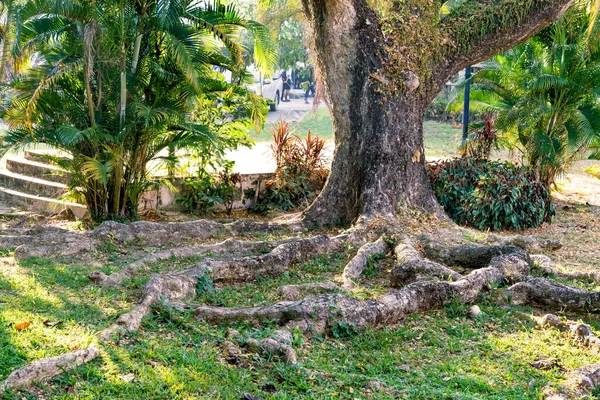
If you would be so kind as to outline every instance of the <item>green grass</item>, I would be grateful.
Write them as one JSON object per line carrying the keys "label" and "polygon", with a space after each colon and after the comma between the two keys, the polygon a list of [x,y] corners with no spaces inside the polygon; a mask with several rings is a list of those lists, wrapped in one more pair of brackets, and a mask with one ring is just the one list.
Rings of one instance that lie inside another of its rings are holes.
{"label": "green grass", "polygon": [[291,126],[297,134],[305,138],[309,130],[311,130],[312,134],[328,140],[333,140],[332,121],[328,109],[324,107],[320,107],[316,114],[311,112],[305,115],[301,121],[291,124]]}
{"label": "green grass", "polygon": [[458,149],[460,145],[462,130],[458,128],[453,128],[452,124],[432,121],[426,121],[424,124],[424,141],[425,153],[427,157],[442,157],[444,158],[451,157],[458,154]]}
{"label": "green grass", "polygon": [[[424,136],[426,157],[449,157],[457,154],[458,148],[460,143],[462,132],[460,128],[453,128],[452,124],[432,121],[426,121],[424,124]],[[321,107],[316,114],[310,112],[299,122],[294,122],[290,125],[296,134],[302,137],[306,137],[309,128],[312,133],[327,140],[333,141],[332,121],[328,109]],[[266,125],[257,137],[255,133],[250,133],[251,137],[260,142],[270,142],[271,138],[270,133],[271,125]]]}
{"label": "green grass", "polygon": [[[228,326],[210,326],[188,315],[165,308],[145,319],[141,331],[98,344],[103,352],[99,359],[38,386],[33,392],[55,399],[239,399],[244,392],[270,399],[363,399],[367,398],[456,399],[538,399],[542,388],[549,382],[563,383],[566,374],[558,369],[548,371],[536,370],[528,364],[544,356],[559,358],[566,371],[596,361],[596,355],[574,343],[555,329],[537,330],[515,312],[530,311],[517,307],[499,308],[483,296],[478,302],[484,313],[475,320],[468,318],[468,305],[452,304],[425,314],[413,315],[399,325],[382,329],[357,332],[353,329],[339,329],[346,337],[298,338],[296,345],[301,366],[290,366],[277,359],[244,352],[242,365],[232,366],[223,360],[220,345],[227,337]],[[141,271],[121,288],[113,289],[90,286],[86,277],[91,267],[82,259],[35,259],[15,264],[10,254],[4,254],[0,276],[0,379],[26,363],[97,343],[95,333],[109,326],[120,315],[132,307],[149,273],[191,268],[199,259],[164,260],[151,265],[148,271]],[[194,301],[200,304],[251,306],[280,301],[277,289],[281,285],[330,279],[341,272],[349,256],[343,252],[313,259],[294,267],[281,276],[230,287],[216,287],[198,295]],[[136,254],[135,249],[106,245],[95,258],[103,261],[105,271],[111,271]],[[245,323],[233,325],[241,333],[240,344],[248,337],[267,338],[276,327],[270,324],[256,325]],[[381,278],[390,262],[374,259],[367,274],[367,278]],[[37,398],[27,391],[5,393],[5,399]],[[25,321],[32,323],[28,329],[18,332],[14,326]],[[376,379],[386,390],[374,392],[371,387]],[[120,377],[129,374],[136,376],[132,382],[125,382]],[[63,323],[54,327],[43,325],[46,320]],[[599,328],[595,322],[583,315],[570,318],[581,318]],[[109,250],[121,254],[121,259],[107,255]]]}

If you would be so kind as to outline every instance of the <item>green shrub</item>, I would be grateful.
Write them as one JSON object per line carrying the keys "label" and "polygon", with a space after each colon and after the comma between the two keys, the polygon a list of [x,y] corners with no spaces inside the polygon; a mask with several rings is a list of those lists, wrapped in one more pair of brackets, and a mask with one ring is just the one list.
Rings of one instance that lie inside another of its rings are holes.
{"label": "green shrub", "polygon": [[187,212],[194,214],[204,215],[213,210],[218,205],[223,205],[228,215],[232,214],[233,203],[238,192],[236,186],[240,181],[240,173],[230,173],[227,168],[224,171],[214,174],[203,172],[196,178],[188,178],[183,180],[177,200],[179,204],[183,205]]}
{"label": "green shrub", "polygon": [[[278,209],[286,211],[299,207],[305,207],[313,200],[323,187],[329,172],[325,165],[324,149],[325,140],[313,135],[309,129],[307,137],[303,139],[293,134],[289,124],[280,119],[277,126],[272,127],[272,135],[274,140],[271,149],[277,165],[274,180],[268,182],[264,191],[260,193],[250,210],[263,215],[267,214],[270,210]],[[251,198],[256,194],[252,188],[245,192],[246,197]]]}
{"label": "green shrub", "polygon": [[549,222],[554,214],[550,194],[546,187],[537,181],[532,170],[526,167],[516,166],[508,162],[497,162],[471,158],[458,158],[429,164],[428,170],[435,194],[447,214],[458,224],[467,225],[483,230],[489,229],[494,230],[508,229],[513,230],[521,230],[538,226],[545,222]]}

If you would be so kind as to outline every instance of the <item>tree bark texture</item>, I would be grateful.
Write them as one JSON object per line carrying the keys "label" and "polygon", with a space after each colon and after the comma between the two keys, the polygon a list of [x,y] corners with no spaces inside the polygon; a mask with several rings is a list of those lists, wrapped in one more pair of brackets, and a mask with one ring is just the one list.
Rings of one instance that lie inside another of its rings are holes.
{"label": "tree bark texture", "polygon": [[[571,5],[573,0],[529,0],[521,7],[508,0],[492,2],[474,1],[475,6],[445,17],[440,15],[441,1],[423,0],[411,2],[386,2],[385,9],[373,9],[367,0],[303,0],[304,11],[310,23],[319,68],[330,99],[335,139],[335,150],[330,176],[321,194],[305,213],[305,221],[318,225],[335,225],[352,223],[360,216],[394,216],[400,206],[416,207],[431,213],[441,212],[430,185],[425,166],[425,154],[423,144],[423,115],[429,104],[450,77],[466,66],[486,59],[520,43],[551,23]],[[471,36],[467,35],[469,26],[473,27]]]}

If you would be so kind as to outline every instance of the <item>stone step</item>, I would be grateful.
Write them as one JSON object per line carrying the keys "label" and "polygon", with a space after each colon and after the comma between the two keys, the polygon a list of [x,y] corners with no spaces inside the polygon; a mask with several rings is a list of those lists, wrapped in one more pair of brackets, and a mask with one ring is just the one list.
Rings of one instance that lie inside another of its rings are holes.
{"label": "stone step", "polygon": [[66,184],[68,180],[68,173],[61,168],[50,164],[34,161],[24,158],[14,157],[6,158],[6,166],[7,170],[14,173],[28,176],[54,182]]}
{"label": "stone step", "polygon": [[34,149],[24,150],[24,155],[25,159],[36,162],[40,163],[49,164],[55,164],[50,160],[48,158],[48,156],[63,156],[64,154],[57,150],[50,149],[42,150]]}
{"label": "stone step", "polygon": [[67,188],[65,184],[27,176],[4,170],[0,170],[0,186],[10,189],[30,194],[36,196],[48,197],[56,199],[67,193]]}
{"label": "stone step", "polygon": [[0,186],[0,200],[1,200],[7,203],[24,207],[32,211],[48,213],[57,213],[69,208],[77,218],[83,218],[87,211],[87,208],[83,205],[76,203],[63,201],[51,198],[37,196],[19,191]]}

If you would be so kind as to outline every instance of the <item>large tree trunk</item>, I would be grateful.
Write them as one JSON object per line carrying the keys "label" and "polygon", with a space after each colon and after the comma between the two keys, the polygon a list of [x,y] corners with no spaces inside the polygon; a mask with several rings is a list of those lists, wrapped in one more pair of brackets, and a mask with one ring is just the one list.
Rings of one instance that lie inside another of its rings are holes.
{"label": "large tree trunk", "polygon": [[[414,207],[430,213],[441,212],[426,174],[423,141],[423,115],[426,108],[445,82],[462,67],[487,58],[519,43],[549,24],[562,13],[572,0],[540,1],[540,5],[532,5],[528,14],[515,19],[520,25],[508,27],[502,26],[482,36],[466,50],[457,48],[456,42],[463,39],[464,25],[439,17],[439,1],[425,0],[389,7],[383,14],[405,16],[400,23],[388,17],[386,21],[380,20],[381,10],[374,11],[366,0],[303,0],[304,9],[311,25],[317,62],[331,102],[335,141],[335,150],[331,173],[322,193],[304,213],[305,222],[321,225],[334,225],[351,223],[361,216],[394,216],[399,206]],[[477,27],[477,18],[489,25],[489,12],[504,16],[507,11],[524,14],[523,10],[501,9],[503,1],[481,6],[488,14],[476,14],[465,22]]]}

